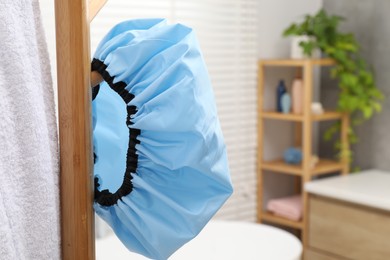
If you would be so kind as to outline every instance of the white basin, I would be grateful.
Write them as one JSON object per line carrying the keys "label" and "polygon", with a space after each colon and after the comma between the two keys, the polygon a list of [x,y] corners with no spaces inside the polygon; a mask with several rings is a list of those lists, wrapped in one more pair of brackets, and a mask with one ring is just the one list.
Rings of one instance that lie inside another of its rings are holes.
{"label": "white basin", "polygon": [[[302,250],[301,242],[294,236],[287,232],[270,226],[246,222],[228,221],[217,221],[215,220],[206,225],[206,226],[199,235],[176,252],[168,259],[175,260],[239,260],[243,259],[248,260],[298,260],[301,258]],[[96,241],[96,260],[144,260],[148,258],[136,254],[128,251],[114,234],[107,237]]]}

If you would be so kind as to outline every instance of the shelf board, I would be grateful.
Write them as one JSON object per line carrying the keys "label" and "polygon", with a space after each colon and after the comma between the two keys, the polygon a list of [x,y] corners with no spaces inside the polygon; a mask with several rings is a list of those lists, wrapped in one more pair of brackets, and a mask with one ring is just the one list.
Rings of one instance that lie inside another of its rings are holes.
{"label": "shelf board", "polygon": [[[275,172],[279,173],[283,173],[292,175],[303,176],[303,169],[301,164],[295,165],[285,163],[282,159],[277,159],[279,160],[265,161],[261,165],[261,169]],[[330,173],[342,170],[344,166],[343,163],[337,161],[326,159],[320,159],[316,166],[312,169],[310,175],[313,176]]]}
{"label": "shelf board", "polygon": [[279,173],[284,173],[288,174],[301,176],[303,172],[301,165],[294,165],[285,163],[282,159],[278,159],[278,160],[267,161],[263,161],[261,164],[261,169],[266,170],[267,170]]}
{"label": "shelf board", "polygon": [[290,121],[303,121],[303,117],[301,114],[297,114],[289,113],[287,114],[279,112],[266,111],[262,113],[262,118],[269,119],[281,120]]}
{"label": "shelf board", "polygon": [[334,65],[336,64],[334,60],[327,58],[323,58],[325,59],[277,59],[263,60],[259,61],[259,65],[262,66],[275,66],[296,67],[302,67],[306,64],[308,63],[313,66],[329,66]]}
{"label": "shelf board", "polygon": [[320,160],[316,166],[314,168],[311,173],[311,176],[313,176],[330,173],[340,171],[342,170],[344,166],[343,163],[342,163],[338,161],[326,159],[320,159]]}
{"label": "shelf board", "polygon": [[294,221],[281,217],[275,215],[270,212],[266,211],[263,211],[261,215],[261,220],[285,226],[298,229],[303,229],[303,225],[304,226],[302,221]]}
{"label": "shelf board", "polygon": [[[289,113],[287,114],[279,112],[269,111],[265,111],[261,113],[263,119],[269,119],[280,120],[291,121],[302,122],[304,118],[302,114],[297,114]],[[333,120],[337,120],[341,119],[343,115],[341,112],[330,111],[326,111],[322,114],[316,115],[312,115],[311,118],[312,121],[318,121]]]}
{"label": "shelf board", "polygon": [[316,115],[311,115],[312,121],[316,121],[333,120],[338,120],[342,118],[343,114],[344,113],[332,111],[326,111],[322,114]]}

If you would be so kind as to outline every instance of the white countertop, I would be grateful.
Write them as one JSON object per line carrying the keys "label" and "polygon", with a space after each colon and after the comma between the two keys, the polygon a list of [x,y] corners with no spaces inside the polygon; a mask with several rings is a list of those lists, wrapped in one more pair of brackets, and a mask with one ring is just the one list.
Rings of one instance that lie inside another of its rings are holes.
{"label": "white countertop", "polygon": [[319,180],[314,180],[305,184],[305,190],[309,193],[331,198],[354,203],[362,205],[376,208],[388,211],[390,211],[390,172],[387,172],[379,170],[368,170],[357,173],[351,174],[344,176],[339,176],[321,179]]}

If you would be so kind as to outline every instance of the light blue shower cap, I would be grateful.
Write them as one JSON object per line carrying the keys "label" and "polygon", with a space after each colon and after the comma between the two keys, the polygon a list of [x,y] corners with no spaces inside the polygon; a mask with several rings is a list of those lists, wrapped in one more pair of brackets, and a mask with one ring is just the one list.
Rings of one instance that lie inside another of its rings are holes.
{"label": "light blue shower cap", "polygon": [[93,119],[95,194],[94,208],[99,216],[105,220],[128,249],[153,259],[166,259],[179,248],[198,234],[205,225],[232,193],[232,189],[225,146],[218,118],[210,80],[197,40],[192,29],[179,24],[169,25],[162,19],[129,20],[118,24],[106,35],[98,47],[92,63],[92,69],[103,76],[104,82],[93,90]]}

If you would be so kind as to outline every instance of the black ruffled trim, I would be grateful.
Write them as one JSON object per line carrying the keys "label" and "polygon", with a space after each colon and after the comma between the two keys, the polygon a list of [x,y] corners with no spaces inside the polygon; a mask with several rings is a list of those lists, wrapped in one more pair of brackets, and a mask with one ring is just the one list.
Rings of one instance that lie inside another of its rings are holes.
{"label": "black ruffled trim", "polygon": [[[126,169],[121,187],[114,193],[111,193],[108,189],[100,191],[98,188],[100,186],[98,178],[95,176],[95,192],[94,201],[103,206],[110,206],[114,205],[124,196],[130,194],[133,188],[131,173],[136,173],[138,158],[135,146],[141,142],[137,138],[140,133],[140,129],[131,128],[132,123],[131,120],[131,116],[135,114],[138,109],[134,106],[127,106],[127,113],[126,124],[129,129],[129,141],[126,160]],[[107,66],[101,60],[93,59],[91,66],[92,71],[97,71],[114,91],[118,93],[127,105],[134,97],[134,95],[130,93],[125,89],[126,85],[123,81],[114,83],[114,77],[107,72]],[[97,96],[100,87],[96,86],[93,91],[93,99]]]}
{"label": "black ruffled trim", "polygon": [[98,85],[92,88],[92,100],[94,100],[98,94],[100,89],[100,85]]}

